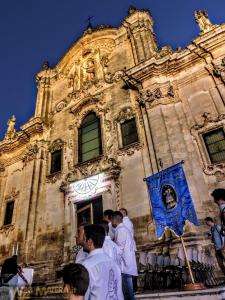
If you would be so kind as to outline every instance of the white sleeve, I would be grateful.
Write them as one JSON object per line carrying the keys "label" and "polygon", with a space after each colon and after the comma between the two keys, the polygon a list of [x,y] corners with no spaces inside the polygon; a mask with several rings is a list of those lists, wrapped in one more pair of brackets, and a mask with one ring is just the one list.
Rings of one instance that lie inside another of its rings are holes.
{"label": "white sleeve", "polygon": [[116,241],[115,241],[118,246],[122,252],[123,251],[124,251],[126,244],[126,234],[125,230],[121,229],[117,231],[116,236]]}

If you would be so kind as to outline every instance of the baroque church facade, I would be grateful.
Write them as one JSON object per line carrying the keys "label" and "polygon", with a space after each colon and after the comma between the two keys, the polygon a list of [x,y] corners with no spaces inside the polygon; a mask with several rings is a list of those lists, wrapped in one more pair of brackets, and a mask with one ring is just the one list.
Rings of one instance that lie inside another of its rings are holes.
{"label": "baroque church facade", "polygon": [[210,247],[210,242],[205,235],[204,218],[209,215],[214,217],[218,214],[217,209],[210,199],[210,192],[216,187],[224,187],[225,178],[225,25],[212,25],[205,11],[195,11],[195,19],[200,29],[199,35],[184,49],[173,50],[168,46],[158,48],[153,29],[153,19],[149,11],[131,7],[120,27],[100,26],[94,29],[90,25],[82,36],[69,50],[53,69],[46,63],[36,77],[38,90],[35,115],[18,132],[14,129],[16,120],[14,116],[9,120],[5,137],[0,143],[0,258],[1,262],[11,254],[13,247],[17,248],[21,260],[31,264],[37,270],[35,280],[54,279],[62,264],[71,260],[74,245],[77,224],[82,221],[97,222],[101,219],[103,210],[111,208],[115,210],[125,207],[134,223],[138,249],[149,251],[167,251],[169,247],[175,253],[177,244],[168,233],[161,242],[156,238],[147,188],[144,178],[176,163],[183,160],[187,178],[200,223],[198,228],[188,224],[184,236],[187,244],[206,249]]}

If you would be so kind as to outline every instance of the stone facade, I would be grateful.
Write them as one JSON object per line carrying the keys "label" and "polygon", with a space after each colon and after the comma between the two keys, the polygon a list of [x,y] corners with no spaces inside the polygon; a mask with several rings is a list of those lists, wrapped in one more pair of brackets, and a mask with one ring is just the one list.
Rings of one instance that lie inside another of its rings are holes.
{"label": "stone facade", "polygon": [[[100,26],[94,29],[89,26],[82,36],[71,48],[53,69],[46,62],[36,77],[38,89],[35,116],[22,126],[19,132],[15,131],[15,117],[9,120],[7,133],[0,145],[0,258],[2,262],[12,251],[13,246],[18,242],[20,258],[36,267],[36,280],[54,279],[63,262],[69,261],[75,241],[76,221],[76,205],[67,192],[71,183],[104,172],[108,179],[108,186],[102,193],[103,209],[126,207],[135,224],[137,242],[139,249],[164,249],[170,240],[169,234],[162,243],[156,239],[147,190],[143,178],[159,171],[163,165],[164,169],[183,159],[191,193],[201,222],[207,215],[216,216],[217,209],[210,199],[210,191],[217,187],[224,187],[225,175],[225,162],[212,164],[201,134],[217,128],[225,128],[225,25],[212,25],[205,12],[197,11],[194,16],[202,32],[185,48],[174,51],[168,46],[158,49],[153,29],[153,18],[147,10],[141,10],[131,7],[126,17],[119,28]],[[85,116],[93,110],[100,119],[103,154],[95,159],[84,163],[78,163],[78,130]],[[132,118],[136,121],[138,141],[126,147],[122,146],[121,126],[123,122]],[[204,234],[206,228],[202,225],[198,229],[188,223],[186,233],[186,240],[191,244],[196,244],[201,248],[208,247],[209,241]],[[51,153],[60,148],[62,152],[62,167],[61,172],[50,174]],[[6,205],[9,200],[14,200],[14,210],[11,224],[4,225]],[[175,251],[178,242],[174,241],[171,249]]]}

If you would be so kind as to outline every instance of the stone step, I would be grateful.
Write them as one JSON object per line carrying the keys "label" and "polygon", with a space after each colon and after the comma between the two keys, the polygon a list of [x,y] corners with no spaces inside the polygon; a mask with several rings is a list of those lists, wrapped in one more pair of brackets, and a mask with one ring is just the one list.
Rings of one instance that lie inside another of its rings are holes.
{"label": "stone step", "polygon": [[139,300],[168,300],[180,300],[182,297],[182,300],[225,300],[225,286],[221,287],[212,288],[198,291],[183,291],[163,292],[150,292],[152,293],[147,292],[140,294],[136,294],[136,299]]}

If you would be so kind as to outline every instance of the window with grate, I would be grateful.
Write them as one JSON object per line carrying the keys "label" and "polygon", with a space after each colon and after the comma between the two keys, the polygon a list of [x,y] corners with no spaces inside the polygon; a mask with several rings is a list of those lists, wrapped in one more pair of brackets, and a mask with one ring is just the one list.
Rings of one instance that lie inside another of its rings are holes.
{"label": "window with grate", "polygon": [[62,149],[58,150],[57,150],[51,153],[51,164],[50,173],[53,174],[61,171],[62,167]]}
{"label": "window with grate", "polygon": [[4,225],[10,225],[12,222],[13,215],[14,205],[14,201],[9,201],[9,203],[8,201],[6,205],[5,216],[4,221]]}
{"label": "window with grate", "polygon": [[79,135],[78,139],[79,145],[79,162],[84,162],[92,159],[97,157],[102,154],[102,150],[101,135],[100,121],[96,114],[92,112],[87,115],[84,119],[79,130]]}
{"label": "window with grate", "polygon": [[138,142],[138,138],[137,129],[136,125],[135,118],[128,120],[121,124],[121,128],[122,138],[123,147],[127,146],[136,142]]}
{"label": "window with grate", "polygon": [[216,163],[220,162],[225,161],[225,137],[224,130],[221,128],[218,129],[204,134],[203,133],[203,137],[209,156],[212,163]]}

